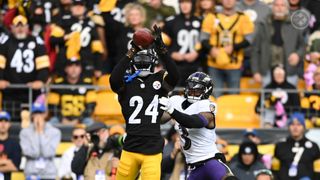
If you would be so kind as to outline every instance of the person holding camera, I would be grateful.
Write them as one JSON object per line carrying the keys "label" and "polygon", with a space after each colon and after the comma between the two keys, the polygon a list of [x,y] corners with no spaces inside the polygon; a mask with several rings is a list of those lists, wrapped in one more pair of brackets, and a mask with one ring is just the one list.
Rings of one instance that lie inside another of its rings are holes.
{"label": "person holding camera", "polygon": [[109,131],[107,126],[103,123],[99,122],[96,122],[90,126],[86,130],[87,134],[86,139],[83,146],[76,152],[72,161],[71,166],[72,171],[76,174],[79,179],[82,175],[84,179],[107,179],[111,174],[112,169],[116,168],[118,158],[113,158],[114,141],[112,141],[113,137],[109,137]]}

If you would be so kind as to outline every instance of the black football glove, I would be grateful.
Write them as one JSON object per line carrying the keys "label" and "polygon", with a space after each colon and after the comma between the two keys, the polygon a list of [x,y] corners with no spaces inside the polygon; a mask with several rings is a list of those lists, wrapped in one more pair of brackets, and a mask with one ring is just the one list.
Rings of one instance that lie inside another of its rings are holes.
{"label": "black football glove", "polygon": [[153,26],[153,27],[155,35],[155,39],[154,43],[155,45],[155,49],[158,54],[161,53],[159,54],[163,54],[167,53],[168,49],[167,51],[167,48],[162,39],[161,32],[162,34],[161,28],[156,25]]}
{"label": "black football glove", "polygon": [[134,55],[138,52],[142,50],[141,48],[132,41],[131,42],[130,41],[131,47],[126,54],[126,56],[130,59],[132,59]]}

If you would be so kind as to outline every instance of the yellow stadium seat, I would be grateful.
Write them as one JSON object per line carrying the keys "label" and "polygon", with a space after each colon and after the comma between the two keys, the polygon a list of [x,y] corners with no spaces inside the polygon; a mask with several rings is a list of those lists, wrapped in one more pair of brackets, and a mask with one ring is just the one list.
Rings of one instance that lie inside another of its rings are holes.
{"label": "yellow stadium seat", "polygon": [[103,91],[97,93],[97,104],[94,113],[95,118],[100,121],[103,121],[108,124],[114,124],[110,122],[107,122],[110,120],[114,120],[118,122],[116,123],[122,123],[124,122],[121,110],[121,107],[118,101],[118,97],[117,94],[111,91]]}
{"label": "yellow stadium seat", "polygon": [[226,95],[219,97],[216,102],[218,106],[217,113],[217,127],[222,128],[256,128],[260,127],[260,124],[259,117],[255,112],[255,106],[258,100],[258,96],[252,95]]}
{"label": "yellow stadium seat", "polygon": [[100,86],[102,86],[108,88],[105,90],[110,91],[111,91],[110,83],[109,78],[110,80],[110,74],[106,74],[102,76],[98,79],[97,85]]}
{"label": "yellow stadium seat", "polygon": [[13,172],[11,175],[11,179],[14,180],[25,180],[25,177],[23,172]]}
{"label": "yellow stadium seat", "polygon": [[61,156],[62,156],[63,153],[73,145],[73,143],[69,142],[61,142],[58,146],[56,150],[56,155]]}
{"label": "yellow stadium seat", "polygon": [[[250,89],[261,89],[261,83],[257,83],[253,78],[246,77],[242,77],[244,78],[241,78],[240,83],[240,88],[241,90]],[[241,91],[241,94],[258,94],[254,92],[251,92]]]}

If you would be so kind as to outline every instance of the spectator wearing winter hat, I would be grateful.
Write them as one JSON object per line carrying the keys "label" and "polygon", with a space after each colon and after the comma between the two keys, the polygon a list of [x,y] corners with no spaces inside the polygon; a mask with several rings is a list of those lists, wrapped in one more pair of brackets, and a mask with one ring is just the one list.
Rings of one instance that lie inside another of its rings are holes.
{"label": "spectator wearing winter hat", "polygon": [[285,141],[277,143],[275,149],[274,158],[272,164],[272,169],[274,173],[276,179],[299,179],[303,178],[314,179],[320,179],[320,153],[318,145],[305,137],[305,120],[303,114],[298,112],[294,112],[291,117],[288,124],[289,136]]}
{"label": "spectator wearing winter hat", "polygon": [[20,144],[23,154],[26,158],[26,165],[24,171],[26,177],[30,178],[34,176],[43,179],[55,179],[57,175],[57,170],[54,163],[54,159],[57,147],[60,142],[61,136],[61,132],[50,124],[45,122],[47,109],[43,103],[34,103],[31,108],[32,118],[32,124],[28,127],[21,130],[20,135]]}
{"label": "spectator wearing winter hat", "polygon": [[259,159],[259,155],[257,147],[257,145],[252,142],[243,142],[240,146],[238,154],[238,160],[235,161],[230,164],[230,167],[235,176],[239,178],[239,180],[243,180],[254,179],[255,177],[254,172],[261,169],[265,169],[265,167]]}
{"label": "spectator wearing winter hat", "polygon": [[0,115],[0,179],[9,180],[11,179],[11,172],[16,171],[19,169],[20,162],[21,158],[21,149],[19,144],[16,139],[11,138],[9,135],[9,130],[11,125],[10,120],[11,122],[11,118],[10,115],[6,112],[1,110]]}

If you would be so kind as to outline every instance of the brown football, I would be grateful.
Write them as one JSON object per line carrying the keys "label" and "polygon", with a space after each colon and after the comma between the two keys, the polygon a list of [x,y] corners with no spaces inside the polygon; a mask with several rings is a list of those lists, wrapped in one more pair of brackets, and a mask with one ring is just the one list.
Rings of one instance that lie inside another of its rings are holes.
{"label": "brown football", "polygon": [[154,38],[150,30],[146,28],[142,28],[144,29],[140,29],[136,31],[135,32],[133,36],[133,40],[134,44],[142,47],[145,48],[149,47],[153,42],[154,40]]}

